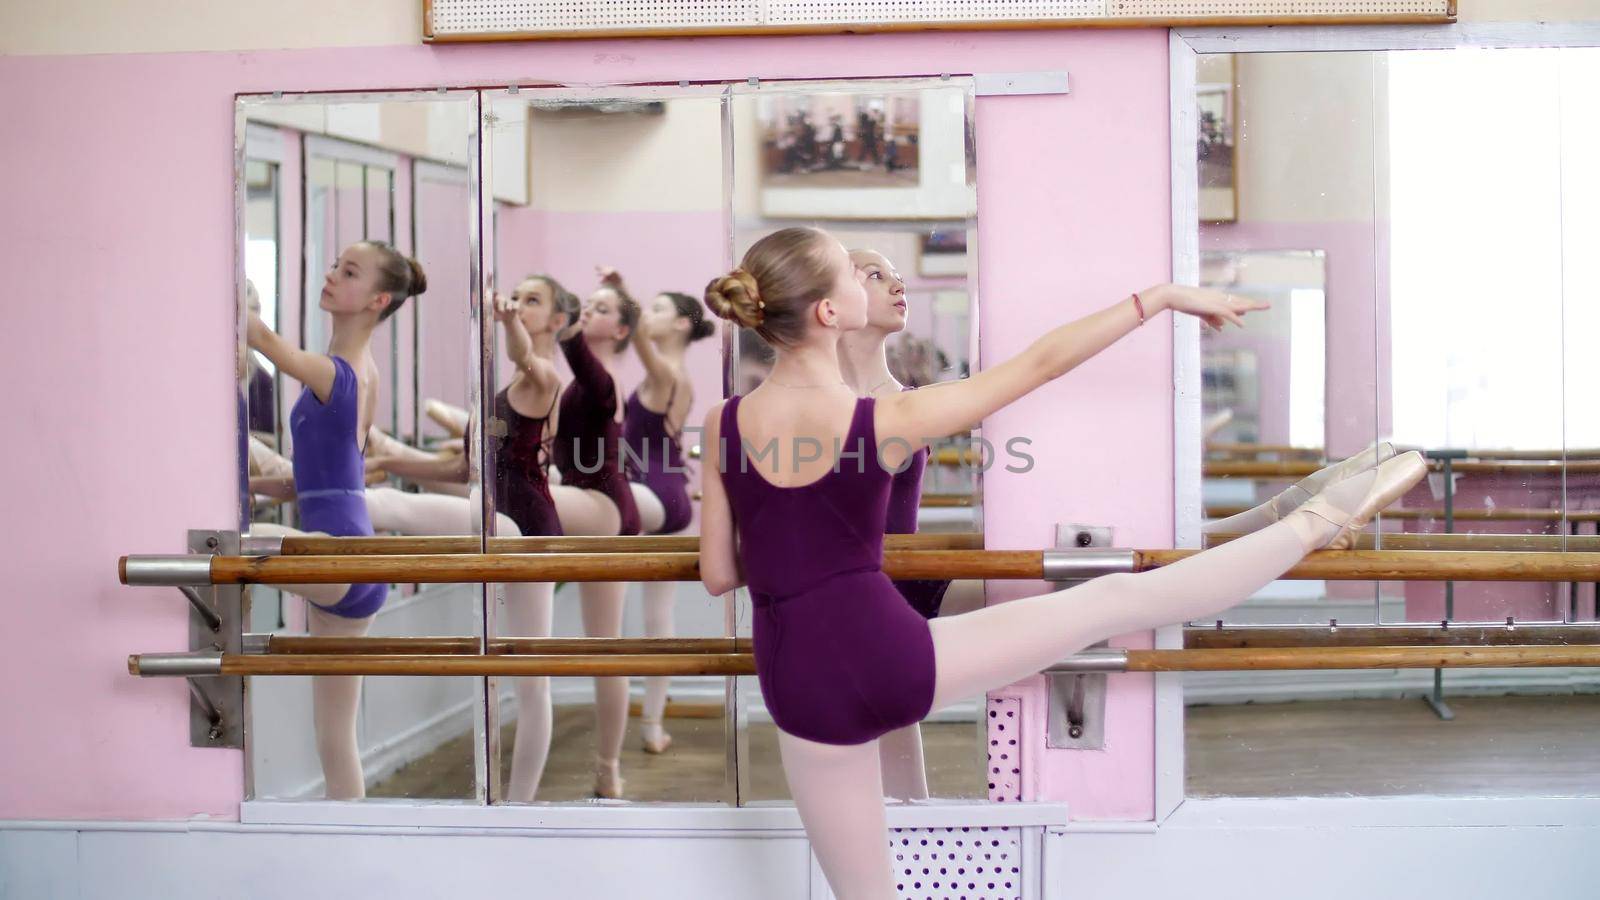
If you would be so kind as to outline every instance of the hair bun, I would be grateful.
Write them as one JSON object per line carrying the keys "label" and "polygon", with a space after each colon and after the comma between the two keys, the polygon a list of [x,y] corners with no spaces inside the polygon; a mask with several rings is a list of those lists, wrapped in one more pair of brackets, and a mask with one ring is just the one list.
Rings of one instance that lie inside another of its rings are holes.
{"label": "hair bun", "polygon": [[416,259],[407,257],[406,261],[410,274],[410,283],[409,296],[416,296],[424,293],[427,288],[427,278],[421,265]]}
{"label": "hair bun", "polygon": [[745,328],[759,328],[765,320],[764,306],[756,278],[743,268],[736,268],[727,274],[714,279],[708,284],[705,294],[705,302],[708,308],[721,318],[736,322]]}

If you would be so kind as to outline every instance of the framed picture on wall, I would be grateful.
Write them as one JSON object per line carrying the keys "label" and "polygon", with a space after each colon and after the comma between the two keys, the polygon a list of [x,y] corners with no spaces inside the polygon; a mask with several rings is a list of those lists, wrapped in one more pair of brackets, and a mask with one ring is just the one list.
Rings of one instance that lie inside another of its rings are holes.
{"label": "framed picture on wall", "polygon": [[735,88],[735,117],[756,122],[736,152],[759,176],[759,213],[768,218],[840,219],[966,219],[975,213],[975,169],[969,164],[968,120],[972,87],[950,81],[932,87],[881,85],[854,90],[808,90],[801,86],[759,87],[754,95]]}
{"label": "framed picture on wall", "polygon": [[1236,105],[1237,83],[1233,54],[1201,56],[1197,72],[1196,96],[1198,129],[1196,147],[1199,182],[1199,213],[1202,222],[1232,222],[1238,219],[1237,170],[1238,166]]}

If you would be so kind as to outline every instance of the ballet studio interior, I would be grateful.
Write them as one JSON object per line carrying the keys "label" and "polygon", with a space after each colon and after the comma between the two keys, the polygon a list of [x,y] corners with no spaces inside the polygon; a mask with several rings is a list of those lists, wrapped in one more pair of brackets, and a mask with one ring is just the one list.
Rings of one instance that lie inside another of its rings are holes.
{"label": "ballet studio interior", "polygon": [[1600,0],[3,0],[0,20],[0,382],[18,388],[4,443],[14,530],[2,540],[7,648],[0,655],[0,899],[665,898],[669,900],[1583,900],[1600,894],[1600,380]]}

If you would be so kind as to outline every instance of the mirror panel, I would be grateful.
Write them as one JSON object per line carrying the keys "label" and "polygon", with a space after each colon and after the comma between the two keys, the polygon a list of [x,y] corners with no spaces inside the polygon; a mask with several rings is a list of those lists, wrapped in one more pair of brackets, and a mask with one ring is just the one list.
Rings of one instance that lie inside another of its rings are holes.
{"label": "mirror panel", "polygon": [[[1460,535],[1481,535],[1530,549],[1574,549],[1573,535],[1592,536],[1595,484],[1587,459],[1599,433],[1580,386],[1593,378],[1583,336],[1592,328],[1596,278],[1585,247],[1594,241],[1596,131],[1581,111],[1600,91],[1596,50],[1457,50],[1358,53],[1265,53],[1197,57],[1197,173],[1201,186],[1199,232],[1203,282],[1275,303],[1240,331],[1202,335],[1203,403],[1208,438],[1204,492],[1213,530],[1249,531],[1248,522],[1218,523],[1270,498],[1290,482],[1377,439],[1425,451],[1434,472],[1368,530],[1376,548],[1461,549]],[[1589,690],[1589,671],[1463,669],[1277,673],[1192,673],[1185,678],[1188,794],[1243,796],[1442,794],[1587,796],[1600,789],[1581,764],[1585,734],[1596,725],[1592,705],[1569,692]],[[1393,624],[1593,621],[1593,586],[1543,583],[1443,582],[1324,583],[1280,581],[1225,615],[1226,624]],[[1321,322],[1314,323],[1310,278],[1261,278],[1289,258],[1321,261]],[[1205,195],[1219,184],[1235,192],[1234,217]],[[1337,732],[1341,753],[1321,752],[1327,734]],[[1291,281],[1288,297],[1263,283]]]}
{"label": "mirror panel", "polygon": [[[473,289],[463,262],[477,252],[470,223],[478,202],[465,165],[476,154],[476,95],[470,92],[243,97],[237,101],[242,247],[241,333],[251,346],[241,354],[249,445],[246,453],[251,533],[472,535],[481,518],[462,448],[424,446],[419,435],[418,388],[448,395],[457,406],[472,405]],[[481,678],[259,678],[249,686],[251,794],[254,798],[301,799],[376,797],[476,800],[484,794]],[[252,629],[261,634],[335,636],[481,636],[482,585],[252,587]],[[435,171],[453,172],[453,194],[417,188]],[[423,271],[427,288],[409,296],[416,282],[407,256]]]}
{"label": "mirror panel", "polygon": [[[485,475],[497,512],[495,533],[617,535],[625,518],[603,476],[614,454],[628,500],[645,534],[697,534],[700,462],[692,456],[706,412],[723,397],[721,323],[704,309],[700,296],[708,279],[729,267],[726,220],[725,87],[678,88],[532,89],[487,92],[485,107],[494,191],[493,280],[499,304],[492,357],[495,394],[480,411],[490,425]],[[734,802],[725,680],[717,677],[649,678],[494,679],[501,715],[497,754],[501,802],[572,802],[606,793],[641,802]],[[728,604],[692,583],[581,584],[506,587],[494,612],[494,634],[523,637],[718,637],[728,635]],[[587,310],[593,324],[562,342],[574,306]],[[528,496],[529,472],[549,481],[549,501]],[[585,421],[622,423],[598,444]],[[621,791],[596,759],[618,758]],[[601,282],[607,268],[621,278],[620,290]],[[538,513],[553,504],[559,525]],[[535,749],[548,745],[541,775]],[[646,354],[666,374],[651,377]],[[558,389],[542,382],[546,370],[558,380]],[[532,715],[550,709],[548,725]]]}
{"label": "mirror panel", "polygon": [[[977,366],[976,161],[972,127],[973,92],[969,78],[775,83],[732,86],[733,255],[736,260],[760,237],[789,225],[818,225],[836,236],[848,249],[877,251],[857,263],[898,276],[905,289],[904,327],[874,326],[841,342],[842,365],[881,353],[892,377],[908,389],[968,376]],[[908,797],[984,798],[987,791],[983,697],[935,713],[886,771],[886,784]],[[936,446],[925,471],[916,523],[919,532],[981,533],[981,465],[971,464],[975,454],[992,463],[993,455],[976,430]],[[737,679],[740,722],[748,722],[739,740],[741,795],[753,803],[789,801],[777,750],[777,736],[754,677]],[[776,357],[756,331],[738,328],[728,374],[734,393],[745,394],[760,384]],[[942,615],[982,606],[982,582],[957,581],[942,594]],[[740,605],[739,635],[750,635],[748,597]]]}

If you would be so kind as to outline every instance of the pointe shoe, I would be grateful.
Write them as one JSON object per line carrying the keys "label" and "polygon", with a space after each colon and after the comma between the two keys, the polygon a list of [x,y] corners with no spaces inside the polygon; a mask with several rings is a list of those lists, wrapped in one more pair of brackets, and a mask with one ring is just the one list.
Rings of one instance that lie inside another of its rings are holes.
{"label": "pointe shoe", "polygon": [[428,417],[452,436],[458,438],[464,436],[466,424],[464,415],[461,410],[434,398],[428,398],[424,403],[424,411]]}
{"label": "pointe shoe", "polygon": [[594,794],[598,797],[608,799],[622,799],[624,790],[624,781],[620,774],[620,762],[606,762],[597,758],[595,765],[595,783]]}
{"label": "pointe shoe", "polygon": [[642,746],[645,753],[658,755],[666,752],[672,743],[672,736],[665,731],[660,722],[642,722],[643,737]]}
{"label": "pointe shoe", "polygon": [[1300,505],[1299,510],[1313,515],[1339,527],[1339,532],[1321,549],[1336,550],[1349,549],[1354,543],[1355,538],[1376,515],[1403,495],[1428,474],[1428,462],[1419,452],[1410,451],[1394,457],[1377,467],[1375,478],[1367,494],[1353,511],[1347,512],[1334,505],[1320,494]]}
{"label": "pointe shoe", "polygon": [[1395,457],[1397,453],[1395,445],[1389,442],[1376,442],[1358,453],[1309,475],[1278,494],[1269,503],[1274,513],[1280,519],[1314,497],[1323,488],[1378,466]]}

